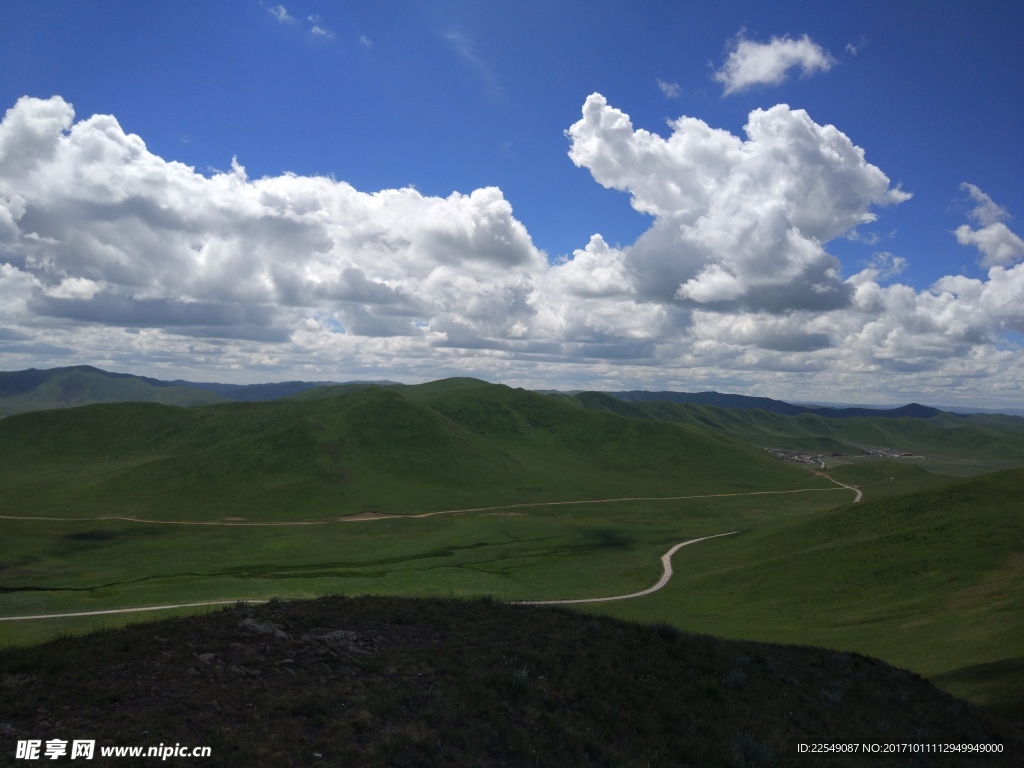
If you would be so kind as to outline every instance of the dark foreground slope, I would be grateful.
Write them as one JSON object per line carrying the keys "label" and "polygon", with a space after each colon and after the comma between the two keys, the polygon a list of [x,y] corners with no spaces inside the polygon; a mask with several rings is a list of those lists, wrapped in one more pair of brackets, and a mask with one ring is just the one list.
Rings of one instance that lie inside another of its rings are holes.
{"label": "dark foreground slope", "polygon": [[553,609],[475,602],[378,598],[327,598],[312,602],[278,603],[132,627],[0,654],[1,764],[12,764],[18,738],[96,738],[100,745],[209,745],[213,754],[201,764],[241,766],[377,765],[382,766],[658,765],[673,766],[831,765],[835,760],[794,759],[797,742],[1002,744],[1004,759],[847,759],[842,765],[1019,765],[1024,752],[1021,724],[998,720],[936,689],[921,678],[870,658],[815,649],[728,641]]}

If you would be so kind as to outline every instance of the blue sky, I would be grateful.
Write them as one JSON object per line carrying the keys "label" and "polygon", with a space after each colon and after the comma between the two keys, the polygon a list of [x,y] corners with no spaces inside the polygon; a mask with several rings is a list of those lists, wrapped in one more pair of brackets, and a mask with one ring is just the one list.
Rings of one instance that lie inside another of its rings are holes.
{"label": "blue sky", "polygon": [[[9,2],[0,7],[0,105],[7,111],[24,96],[74,106],[54,123],[69,152],[18,175],[0,171],[0,196],[20,200],[0,251],[7,287],[0,315],[0,369],[82,362],[158,376],[244,381],[377,377],[413,381],[463,373],[525,386],[720,389],[796,399],[1020,405],[1024,282],[1016,239],[1024,213],[1021,73],[1024,14],[1019,3],[619,3]],[[765,110],[767,132],[818,142],[830,125],[883,177],[801,155],[796,144],[748,143],[745,164],[729,165],[753,110]],[[709,135],[706,146],[659,145],[643,158],[597,123],[627,115],[636,142],[644,130],[668,140],[683,115],[735,138],[731,151]],[[122,133],[145,142],[146,159],[71,151],[74,129],[94,115],[111,115]],[[795,206],[773,206],[772,190],[794,182],[831,185],[811,226]],[[210,183],[180,178],[161,189],[135,171],[177,162]],[[665,190],[679,184],[710,191],[703,208],[673,208]],[[142,200],[151,210],[178,211],[173,225],[138,213]],[[595,92],[594,123],[568,136]],[[729,81],[729,59],[745,65],[754,81]],[[229,212],[217,220],[187,213],[186,189],[198,210]],[[288,199],[271,212],[253,213],[269,193]],[[8,154],[17,150],[17,120],[8,114]],[[24,114],[58,114],[34,101],[22,103]],[[751,227],[749,238],[725,242],[739,225]],[[272,236],[257,242],[253,233],[274,220]],[[82,208],[89,195],[106,201],[104,210]],[[372,192],[407,190],[386,204]],[[356,193],[314,183],[325,177]]]}

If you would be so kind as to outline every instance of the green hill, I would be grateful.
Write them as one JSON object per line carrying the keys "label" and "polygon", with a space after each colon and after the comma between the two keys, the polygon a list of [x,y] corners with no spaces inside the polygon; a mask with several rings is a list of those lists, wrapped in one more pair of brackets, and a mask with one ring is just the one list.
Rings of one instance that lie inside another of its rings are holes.
{"label": "green hill", "polygon": [[959,458],[1001,463],[1006,466],[1024,462],[1024,418],[984,414],[965,416],[943,413],[927,418],[861,416],[839,419],[828,418],[814,414],[786,415],[759,410],[731,410],[710,405],[686,404],[657,401],[628,403],[601,393],[581,393],[574,396],[585,408],[610,411],[634,418],[653,419],[711,429],[761,447],[775,447],[817,453],[860,454],[863,447],[880,447],[944,458]]}
{"label": "green hill", "polygon": [[[313,602],[281,602],[57,640],[41,647],[0,651],[0,712],[5,742],[0,763],[14,765],[15,739],[95,738],[99,764],[122,764],[126,760],[102,759],[100,749],[112,746],[209,746],[210,756],[181,762],[218,766],[675,766],[932,766],[1019,765],[1024,739],[1020,724],[1000,720],[946,694],[916,676],[867,657],[808,648],[729,641],[682,633],[670,626],[644,626],[557,609],[532,608],[479,601],[329,598]],[[1004,758],[924,755],[798,757],[797,744],[996,744]]]}
{"label": "green hill", "polygon": [[307,396],[264,403],[231,403],[187,409],[152,404],[130,403],[28,413],[0,420],[0,507],[59,516],[128,515],[165,519],[219,519],[224,516],[320,518],[364,512],[405,513],[527,502],[825,487],[830,484],[729,437],[679,424],[624,418],[614,414],[584,409],[543,395],[470,380],[459,380],[408,387],[360,387],[318,400]]}
{"label": "green hill", "polygon": [[88,365],[46,370],[30,370],[14,372],[0,372],[0,418],[18,413],[48,409],[65,408],[94,403],[135,402],[155,402],[169,405],[190,406],[224,402],[225,398],[212,392],[124,374],[113,374]]}
{"label": "green hill", "polygon": [[692,549],[679,563],[671,585],[654,596],[606,608],[616,615],[647,620],[668,619],[687,629],[734,637],[813,644],[868,653],[942,681],[954,691],[1024,717],[1024,567],[1023,469],[1017,469],[761,526],[720,543]]}

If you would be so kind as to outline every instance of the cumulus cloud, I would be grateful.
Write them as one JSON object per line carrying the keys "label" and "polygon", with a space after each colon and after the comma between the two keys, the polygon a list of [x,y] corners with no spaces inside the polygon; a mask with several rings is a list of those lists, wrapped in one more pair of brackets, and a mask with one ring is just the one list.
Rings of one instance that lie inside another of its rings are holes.
{"label": "cumulus cloud", "polygon": [[997,204],[986,194],[976,186],[965,182],[961,186],[977,204],[968,214],[971,219],[982,226],[978,229],[973,229],[968,225],[961,225],[954,233],[960,245],[975,245],[982,254],[981,264],[986,267],[999,266],[1009,266],[1024,257],[1024,241],[1002,222],[1010,217],[1006,210]]}
{"label": "cumulus cloud", "polygon": [[[39,315],[101,324],[161,327],[178,334],[216,327],[218,337],[235,337],[224,328],[245,328],[242,338],[287,339],[286,317],[308,308],[329,308],[348,318],[347,332],[422,334],[409,320],[410,316],[462,319],[500,312],[507,288],[523,284],[523,276],[547,263],[497,187],[441,198],[427,197],[410,188],[365,194],[340,181],[291,175],[251,180],[235,159],[231,170],[208,178],[183,165],[150,154],[140,137],[124,133],[113,117],[97,115],[72,125],[73,111],[60,97],[46,100],[22,98],[0,123],[0,191],[11,260],[6,268],[36,286],[30,308]],[[405,317],[400,323],[367,318]]]}
{"label": "cumulus cloud", "polygon": [[606,187],[629,192],[634,209],[655,216],[654,224],[631,249],[630,270],[636,291],[648,298],[728,311],[740,309],[782,312],[797,308],[837,309],[850,301],[850,290],[841,277],[841,263],[823,249],[823,243],[877,217],[869,207],[903,202],[910,195],[890,186],[889,179],[876,167],[864,161],[864,152],[833,126],[818,126],[805,112],[782,105],[750,113],[745,140],[689,116],[671,122],[672,135],[666,139],[633,126],[627,116],[596,93],[586,100],[582,119],[569,129],[570,158]]}
{"label": "cumulus cloud", "polygon": [[742,137],[687,116],[672,120],[666,137],[633,126],[630,117],[593,93],[567,134],[570,159],[601,184],[626,193],[633,208],[651,217],[650,228],[633,244],[611,244],[597,232],[570,256],[548,261],[497,186],[433,197],[409,188],[365,192],[331,178],[287,174],[251,180],[237,158],[228,170],[207,175],[150,153],[141,137],[125,133],[112,115],[94,115],[78,121],[64,99],[20,99],[0,123],[0,360],[6,369],[64,363],[69,359],[157,375],[231,379],[230,371],[257,373],[263,378],[430,378],[467,372],[529,386],[691,388],[695,385],[811,399],[826,389],[836,399],[855,400],[883,386],[914,388],[916,400],[929,391],[978,393],[979,378],[1004,397],[1024,379],[1024,364],[1006,334],[1024,333],[1024,267],[1015,251],[991,257],[980,240],[1004,226],[1009,214],[976,187],[964,186],[974,205],[966,236],[990,261],[986,279],[947,275],[922,292],[895,281],[906,262],[883,251],[849,277],[827,243],[877,219],[877,210],[909,198],[840,131],[785,105],[751,111]]}
{"label": "cumulus cloud", "polygon": [[794,40],[788,36],[774,37],[766,44],[747,39],[742,32],[735,40],[725,62],[713,75],[714,79],[724,86],[724,96],[736,93],[757,85],[777,85],[783,82],[791,69],[799,68],[802,75],[808,76],[820,71],[827,71],[836,63],[830,54],[806,35]]}

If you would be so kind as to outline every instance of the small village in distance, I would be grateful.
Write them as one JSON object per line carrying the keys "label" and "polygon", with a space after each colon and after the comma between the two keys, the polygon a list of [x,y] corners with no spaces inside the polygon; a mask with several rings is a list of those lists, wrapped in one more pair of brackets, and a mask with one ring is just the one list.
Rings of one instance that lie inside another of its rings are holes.
{"label": "small village in distance", "polygon": [[[845,458],[849,455],[838,452],[834,452],[827,454],[813,454],[773,447],[767,447],[763,449],[776,458],[783,461],[807,464],[825,469],[825,458]],[[887,447],[873,446],[855,446],[860,450],[862,455],[867,455],[890,459],[911,458],[923,458],[914,454]]]}

